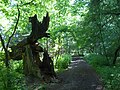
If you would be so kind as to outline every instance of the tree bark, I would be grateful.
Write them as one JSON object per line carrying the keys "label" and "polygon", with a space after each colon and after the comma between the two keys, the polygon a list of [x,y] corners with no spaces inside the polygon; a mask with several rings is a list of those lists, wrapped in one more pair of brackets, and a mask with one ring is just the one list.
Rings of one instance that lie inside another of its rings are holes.
{"label": "tree bark", "polygon": [[35,54],[34,56],[33,51],[30,45],[26,45],[25,47],[25,51],[23,55],[23,66],[24,72],[26,76],[33,76],[41,78],[41,72],[39,66],[40,65],[37,63],[41,63],[41,61],[37,62],[36,63],[36,59],[39,59],[38,54],[38,52],[36,56]]}

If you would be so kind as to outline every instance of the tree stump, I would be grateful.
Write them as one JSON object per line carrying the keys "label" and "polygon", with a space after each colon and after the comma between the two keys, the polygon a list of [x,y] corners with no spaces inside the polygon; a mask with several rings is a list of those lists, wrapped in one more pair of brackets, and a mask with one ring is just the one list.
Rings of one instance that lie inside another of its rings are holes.
{"label": "tree stump", "polygon": [[39,67],[36,62],[35,57],[36,59],[39,58],[38,54],[34,55],[32,49],[30,45],[26,45],[25,47],[25,51],[23,55],[23,66],[24,72],[26,76],[33,76],[41,78],[41,71]]}
{"label": "tree stump", "polygon": [[[43,77],[44,79],[50,77],[48,78],[52,78],[56,77],[56,74],[54,70],[54,67],[52,59],[50,58],[48,52],[45,50],[40,46],[38,44],[37,40],[43,38],[43,37],[47,37],[47,38],[49,37],[49,33],[46,33],[46,32],[48,29],[50,18],[47,12],[46,17],[44,17],[42,22],[39,22],[37,18],[37,15],[32,16],[34,17],[29,17],[29,21],[31,22],[32,26],[32,31],[30,35],[26,38],[24,39],[15,46],[13,46],[11,47],[12,51],[11,53],[10,51],[10,55],[11,59],[15,59],[18,60],[23,59],[23,66],[24,72],[26,76],[32,76],[37,77],[42,79]],[[45,53],[43,55],[43,60],[40,60],[39,52],[40,54],[41,52]]]}

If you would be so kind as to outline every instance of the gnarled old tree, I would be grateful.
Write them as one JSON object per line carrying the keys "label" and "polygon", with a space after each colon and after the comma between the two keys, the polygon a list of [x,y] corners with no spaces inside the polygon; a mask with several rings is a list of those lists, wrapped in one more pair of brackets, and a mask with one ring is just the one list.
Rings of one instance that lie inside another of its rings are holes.
{"label": "gnarled old tree", "polygon": [[[34,17],[29,17],[29,21],[31,22],[32,26],[32,30],[31,34],[24,39],[16,45],[11,47],[12,51],[11,53],[10,51],[10,55],[11,59],[18,60],[24,59],[23,60],[23,67],[25,75],[27,76],[31,75],[36,77],[43,78],[45,79],[47,75],[47,79],[49,77],[56,77],[56,74],[54,70],[53,62],[49,56],[48,52],[40,46],[39,47],[38,40],[38,39],[42,39],[40,38],[46,37],[48,38],[50,34],[45,32],[48,30],[50,18],[48,14],[48,12],[45,17],[44,17],[42,22],[39,22],[37,18],[37,15],[32,16]],[[40,54],[41,52],[45,53],[43,55],[43,60],[40,60],[39,52]]]}

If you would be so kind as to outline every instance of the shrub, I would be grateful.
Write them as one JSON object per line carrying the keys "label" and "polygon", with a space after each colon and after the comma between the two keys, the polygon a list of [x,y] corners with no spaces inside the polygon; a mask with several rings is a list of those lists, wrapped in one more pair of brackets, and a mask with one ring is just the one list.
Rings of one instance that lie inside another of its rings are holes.
{"label": "shrub", "polygon": [[109,65],[109,61],[106,60],[106,57],[98,54],[88,54],[90,55],[86,55],[85,58],[92,66],[108,66]]}
{"label": "shrub", "polygon": [[116,66],[112,67],[106,66],[102,67],[97,67],[96,70],[100,75],[102,79],[105,89],[106,90],[120,90],[120,67]]}
{"label": "shrub", "polygon": [[68,67],[68,66],[70,63],[72,59],[71,55],[67,54],[62,54],[64,55],[59,56],[57,60],[56,59],[55,67],[60,70],[63,69],[69,68]]}
{"label": "shrub", "polygon": [[0,90],[19,90],[17,89],[22,90],[26,90],[23,88],[27,88],[25,87],[26,85],[25,86],[24,74],[22,73],[23,71],[22,67],[21,69],[22,61],[10,61],[10,67],[8,68],[6,68],[3,61],[0,61]]}

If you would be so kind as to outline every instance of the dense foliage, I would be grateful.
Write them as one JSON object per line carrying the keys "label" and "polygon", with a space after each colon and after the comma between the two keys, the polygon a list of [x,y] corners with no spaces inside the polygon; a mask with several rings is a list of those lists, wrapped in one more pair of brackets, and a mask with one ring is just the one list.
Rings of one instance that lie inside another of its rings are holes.
{"label": "dense foliage", "polygon": [[[31,25],[28,18],[34,15],[35,14],[37,14],[40,21],[41,21],[43,16],[45,16],[46,12],[49,12],[50,18],[50,23],[49,28],[50,38],[46,39],[46,37],[39,41],[40,45],[48,50],[51,56],[54,60],[56,69],[63,69],[67,68],[71,59],[71,55],[83,55],[83,53],[92,66],[93,65],[98,72],[102,78],[105,85],[106,90],[112,90],[112,89],[116,90],[120,89],[120,78],[119,80],[120,75],[119,68],[120,68],[119,64],[120,38],[120,10],[119,12],[120,6],[120,1],[118,0],[30,0],[0,0],[0,34],[5,42],[5,46],[6,46],[8,42],[11,35],[13,34],[18,17],[18,7],[20,11],[20,16],[16,31],[10,41],[9,47],[16,44],[30,34],[31,30]],[[22,61],[10,61],[10,66],[8,71],[6,67],[4,62],[5,60],[4,50],[1,42],[0,43],[0,89],[3,90],[7,88],[7,78],[8,79],[12,85],[8,86],[8,87],[13,89],[26,88],[25,83],[23,79],[24,75],[22,69]],[[16,83],[18,83],[17,87]],[[116,63],[116,66],[112,66],[115,65]],[[10,50],[10,48],[7,49]]]}

